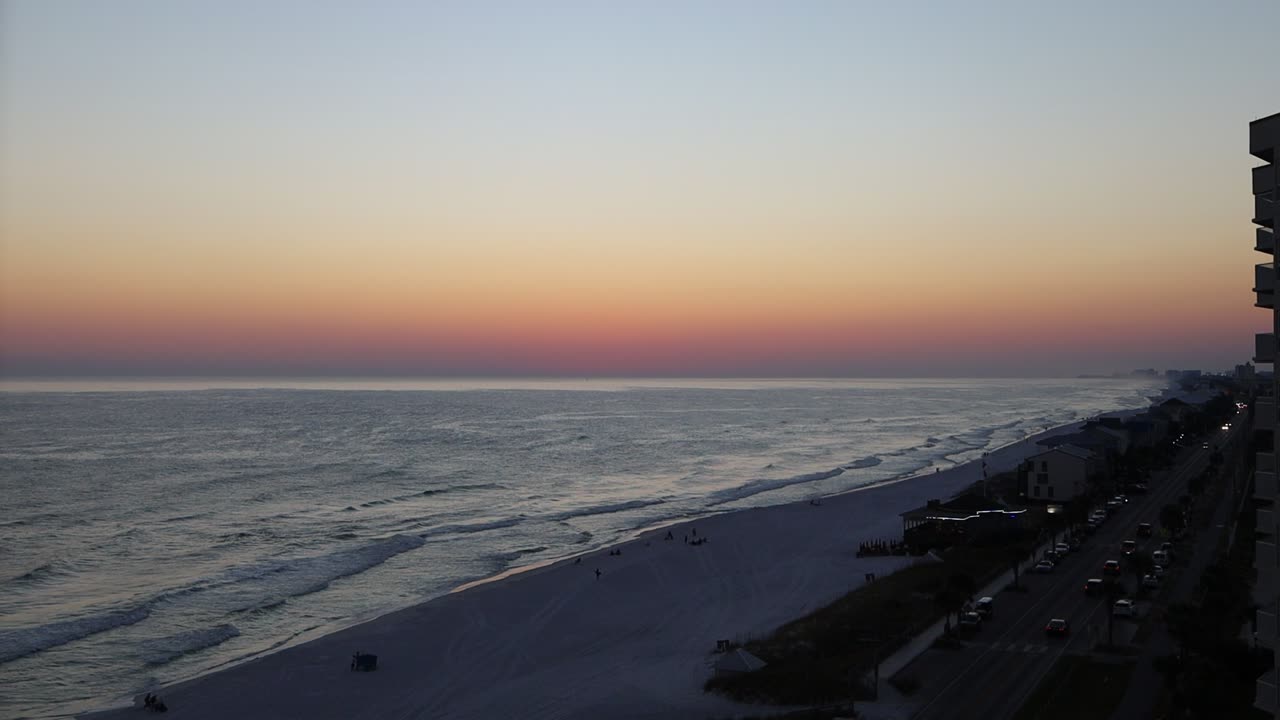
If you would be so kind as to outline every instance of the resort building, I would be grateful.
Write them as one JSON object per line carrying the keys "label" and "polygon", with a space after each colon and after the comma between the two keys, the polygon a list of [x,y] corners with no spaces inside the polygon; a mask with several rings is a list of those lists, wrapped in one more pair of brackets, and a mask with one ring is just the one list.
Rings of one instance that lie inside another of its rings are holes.
{"label": "resort building", "polygon": [[[1277,489],[1274,439],[1276,428],[1276,402],[1280,386],[1273,371],[1265,380],[1260,373],[1257,385],[1258,396],[1254,408],[1254,432],[1259,451],[1256,457],[1254,492],[1256,507],[1256,528],[1254,600],[1258,608],[1256,618],[1256,636],[1258,644],[1274,650],[1278,643],[1277,619],[1280,615],[1280,560],[1277,556]],[[1264,163],[1252,170],[1252,190],[1254,197],[1255,250],[1271,256],[1271,261],[1255,266],[1255,306],[1270,311],[1270,332],[1256,334],[1254,363],[1274,366],[1280,334],[1280,315],[1276,306],[1275,221],[1280,181],[1277,176],[1276,147],[1280,138],[1280,113],[1250,123],[1249,152]],[[1273,667],[1256,680],[1255,707],[1280,719],[1280,700],[1277,670]]]}
{"label": "resort building", "polygon": [[1099,470],[1096,455],[1091,451],[1068,443],[1028,458],[1023,469],[1025,499],[1029,501],[1063,503],[1088,492],[1088,483]]}

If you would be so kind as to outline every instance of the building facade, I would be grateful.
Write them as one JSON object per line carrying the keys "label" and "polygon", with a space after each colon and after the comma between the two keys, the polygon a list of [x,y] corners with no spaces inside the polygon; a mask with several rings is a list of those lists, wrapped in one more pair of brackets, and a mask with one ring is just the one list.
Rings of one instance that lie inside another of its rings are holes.
{"label": "building facade", "polygon": [[[1277,618],[1280,614],[1280,560],[1277,555],[1277,493],[1275,444],[1277,391],[1280,387],[1274,372],[1264,379],[1260,377],[1257,386],[1258,395],[1254,408],[1254,430],[1259,449],[1256,459],[1254,483],[1256,526],[1254,601],[1258,608],[1256,634],[1257,642],[1273,650],[1277,648]],[[1250,123],[1249,150],[1263,165],[1252,169],[1252,190],[1254,197],[1255,250],[1270,256],[1270,261],[1255,266],[1255,306],[1269,311],[1271,332],[1257,334],[1255,344],[1255,363],[1274,366],[1280,334],[1280,314],[1276,306],[1275,223],[1278,185],[1276,155],[1277,140],[1280,136],[1280,113]],[[1256,680],[1255,707],[1280,719],[1280,700],[1277,670],[1272,668]]]}
{"label": "building facade", "polygon": [[1066,502],[1087,492],[1089,479],[1097,472],[1094,453],[1072,445],[1061,445],[1053,449],[1028,458],[1026,470],[1026,499],[1030,501],[1051,502]]}

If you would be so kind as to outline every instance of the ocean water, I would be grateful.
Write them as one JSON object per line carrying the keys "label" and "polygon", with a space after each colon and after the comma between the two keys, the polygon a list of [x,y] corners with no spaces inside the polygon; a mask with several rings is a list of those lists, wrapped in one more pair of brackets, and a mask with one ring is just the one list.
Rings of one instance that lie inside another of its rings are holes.
{"label": "ocean water", "polygon": [[237,383],[6,384],[0,395],[0,717],[53,717],[81,711],[448,592],[462,583],[600,547],[665,521],[811,497],[960,464],[1042,429],[1107,411],[1144,406],[1161,388],[1143,380],[983,380],[945,380],[266,383],[273,388],[236,387]]}

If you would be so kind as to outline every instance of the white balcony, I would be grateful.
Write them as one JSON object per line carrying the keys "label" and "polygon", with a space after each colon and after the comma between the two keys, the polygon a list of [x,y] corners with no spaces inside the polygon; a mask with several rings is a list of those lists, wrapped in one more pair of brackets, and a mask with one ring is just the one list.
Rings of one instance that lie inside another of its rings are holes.
{"label": "white balcony", "polygon": [[1270,506],[1257,508],[1255,512],[1256,523],[1255,528],[1255,532],[1261,535],[1276,536],[1276,514]]}
{"label": "white balcony", "polygon": [[1255,350],[1254,361],[1258,363],[1275,363],[1277,347],[1276,336],[1272,333],[1259,333],[1255,335]]}
{"label": "white balcony", "polygon": [[1275,224],[1275,204],[1269,194],[1255,196],[1255,208],[1252,223],[1268,228],[1274,228]]}
{"label": "white balcony", "polygon": [[1280,112],[1251,122],[1249,128],[1249,140],[1250,154],[1266,162],[1272,162],[1275,158],[1275,146],[1280,143]]}
{"label": "white balcony", "polygon": [[1256,251],[1274,255],[1275,249],[1275,235],[1273,231],[1266,228],[1256,228],[1255,247]]}
{"label": "white balcony", "polygon": [[1258,397],[1255,403],[1254,412],[1254,430],[1270,430],[1274,431],[1276,424],[1276,408],[1275,399],[1270,397]]}
{"label": "white balcony", "polygon": [[1253,590],[1253,598],[1255,603],[1259,605],[1266,605],[1275,601],[1277,594],[1277,566],[1276,545],[1272,542],[1260,539],[1255,544],[1255,566],[1257,575]]}
{"label": "white balcony", "polygon": [[1275,275],[1274,263],[1262,263],[1255,265],[1255,278],[1253,290],[1257,295],[1255,306],[1270,308],[1274,306]]}
{"label": "white balcony", "polygon": [[1256,638],[1258,643],[1270,649],[1274,649],[1277,641],[1277,619],[1274,613],[1259,609],[1256,614],[1257,624]]}
{"label": "white balcony", "polygon": [[1271,192],[1276,189],[1276,177],[1277,165],[1273,163],[1252,168],[1252,194],[1256,195],[1260,195]]}
{"label": "white balcony", "polygon": [[1277,707],[1277,699],[1276,670],[1271,668],[1255,681],[1255,698],[1254,707],[1266,713],[1275,714]]}

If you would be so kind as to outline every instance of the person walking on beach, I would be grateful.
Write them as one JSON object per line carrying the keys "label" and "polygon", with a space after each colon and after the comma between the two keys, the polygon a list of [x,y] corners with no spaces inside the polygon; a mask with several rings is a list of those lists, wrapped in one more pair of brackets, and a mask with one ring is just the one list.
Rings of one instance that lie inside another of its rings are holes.
{"label": "person walking on beach", "polygon": [[595,571],[596,578],[598,579],[602,576],[602,572],[598,567]]}

